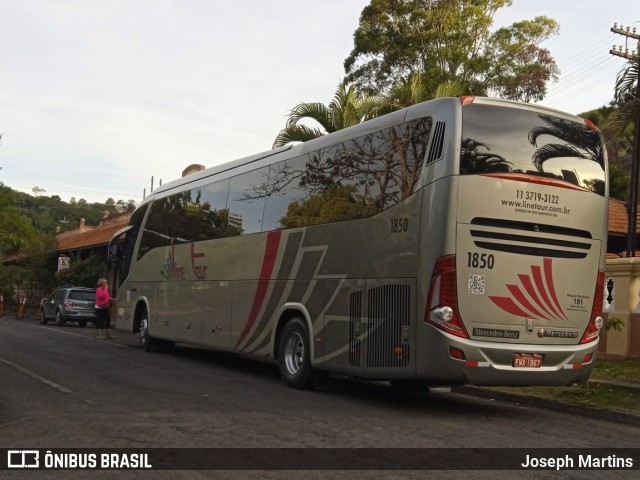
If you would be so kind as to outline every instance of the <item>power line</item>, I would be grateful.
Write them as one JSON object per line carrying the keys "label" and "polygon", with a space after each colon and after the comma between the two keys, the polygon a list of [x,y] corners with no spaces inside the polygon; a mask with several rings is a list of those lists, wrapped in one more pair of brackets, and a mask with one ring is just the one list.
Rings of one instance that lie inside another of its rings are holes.
{"label": "power line", "polygon": [[[580,96],[586,92],[591,91],[596,87],[611,82],[611,72],[605,72],[599,76],[591,78],[589,84],[582,81],[569,84],[559,89],[549,93],[545,98],[546,101],[550,101],[561,104]],[[612,94],[611,95],[611,99],[613,99],[613,85],[611,85]]]}
{"label": "power line", "polygon": [[578,65],[582,66],[584,63],[583,59],[586,57],[589,58],[593,58],[594,51],[599,51],[604,45],[608,45],[611,41],[610,35],[606,37],[604,37],[584,50],[574,55],[566,62],[561,61],[560,59],[558,63],[563,63],[563,70],[566,69],[572,70],[574,65]]}

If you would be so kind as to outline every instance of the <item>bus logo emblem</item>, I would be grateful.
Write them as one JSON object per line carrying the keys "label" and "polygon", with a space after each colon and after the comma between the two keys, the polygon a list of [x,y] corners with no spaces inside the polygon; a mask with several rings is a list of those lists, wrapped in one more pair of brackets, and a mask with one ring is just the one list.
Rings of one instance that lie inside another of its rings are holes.
{"label": "bus logo emblem", "polygon": [[552,262],[551,258],[544,258],[542,267],[533,264],[530,269],[530,274],[518,274],[519,284],[505,284],[511,296],[489,296],[492,302],[501,309],[510,314],[527,318],[533,317],[548,320],[568,320],[559,303],[554,284]]}

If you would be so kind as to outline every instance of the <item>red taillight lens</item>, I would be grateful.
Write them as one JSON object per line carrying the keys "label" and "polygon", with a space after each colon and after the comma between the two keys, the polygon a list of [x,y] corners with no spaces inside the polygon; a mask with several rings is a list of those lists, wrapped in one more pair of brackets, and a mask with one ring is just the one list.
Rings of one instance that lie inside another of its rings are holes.
{"label": "red taillight lens", "polygon": [[599,130],[597,126],[593,121],[586,119],[584,119],[584,122],[587,127],[592,130],[598,132]]}
{"label": "red taillight lens", "polygon": [[449,255],[440,258],[436,263],[432,277],[428,298],[427,307],[425,314],[425,321],[448,333],[464,338],[469,338],[459,315],[457,303],[456,272],[456,259],[455,255]]}
{"label": "red taillight lens", "polygon": [[449,346],[449,353],[450,357],[459,360],[466,360],[466,357],[463,351],[457,348]]}
{"label": "red taillight lens", "polygon": [[596,324],[596,319],[602,316],[604,288],[605,274],[604,270],[599,270],[595,289],[593,306],[590,320],[581,340],[580,343],[588,343],[598,339],[600,330]]}

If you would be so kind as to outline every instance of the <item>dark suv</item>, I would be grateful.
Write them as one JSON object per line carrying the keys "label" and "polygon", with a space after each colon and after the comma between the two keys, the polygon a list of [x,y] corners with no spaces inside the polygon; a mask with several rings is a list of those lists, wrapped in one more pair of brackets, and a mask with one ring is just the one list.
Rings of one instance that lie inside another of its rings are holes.
{"label": "dark suv", "polygon": [[41,324],[46,324],[50,320],[55,320],[58,325],[62,326],[66,322],[77,322],[79,326],[84,327],[88,322],[95,323],[96,319],[95,302],[95,289],[79,287],[63,287],[52,292],[49,296],[44,298],[41,303],[39,319]]}

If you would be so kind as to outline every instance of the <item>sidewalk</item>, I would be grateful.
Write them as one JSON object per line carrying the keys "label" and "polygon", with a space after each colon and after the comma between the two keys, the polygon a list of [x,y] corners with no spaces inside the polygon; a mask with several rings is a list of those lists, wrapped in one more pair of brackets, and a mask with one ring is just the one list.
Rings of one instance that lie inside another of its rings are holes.
{"label": "sidewalk", "polygon": [[[467,395],[471,395],[493,400],[501,400],[534,407],[548,409],[561,412],[624,423],[640,426],[640,414],[633,413],[575,404],[552,399],[543,398],[530,395],[502,392],[500,392],[481,387],[469,386],[453,387],[451,392]],[[629,390],[637,394],[640,402],[640,384],[626,383],[594,378],[589,379],[589,385],[601,385],[614,386],[622,389]]]}

